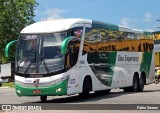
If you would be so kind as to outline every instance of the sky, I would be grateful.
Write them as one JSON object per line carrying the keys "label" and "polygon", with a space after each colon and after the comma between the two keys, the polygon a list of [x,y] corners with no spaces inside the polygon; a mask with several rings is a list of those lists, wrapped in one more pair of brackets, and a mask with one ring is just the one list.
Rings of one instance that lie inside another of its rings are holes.
{"label": "sky", "polygon": [[36,15],[34,18],[36,22],[46,20],[58,19],[67,18],[81,18],[95,20],[113,24],[126,26],[131,28],[144,30],[151,31],[160,31],[160,28],[157,28],[157,26],[160,26],[160,21],[156,21],[158,19],[160,20],[160,0],[35,0],[40,4],[36,7],[35,14]]}

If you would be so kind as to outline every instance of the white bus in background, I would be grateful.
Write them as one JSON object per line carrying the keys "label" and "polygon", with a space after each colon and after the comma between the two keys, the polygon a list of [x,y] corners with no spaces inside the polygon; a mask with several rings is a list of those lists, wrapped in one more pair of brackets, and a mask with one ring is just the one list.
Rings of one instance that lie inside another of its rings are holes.
{"label": "white bus in background", "polygon": [[83,97],[88,97],[91,90],[97,93],[109,93],[112,88],[122,88],[126,92],[130,91],[135,92],[143,91],[144,85],[154,82],[154,67],[155,65],[154,63],[155,59],[154,58],[153,43],[154,45],[153,36],[151,33],[125,27],[91,20],[83,19],[59,19],[61,20],[46,21],[38,22],[23,28],[18,39],[16,57],[15,64],[15,82],[16,92],[18,96],[40,96],[41,101],[46,101],[47,96],[56,96],[78,94]]}
{"label": "white bus in background", "polygon": [[3,82],[1,78],[0,79],[0,88],[2,86]]}
{"label": "white bus in background", "polygon": [[0,67],[0,77],[2,82],[10,82],[12,78],[11,75],[11,63],[6,63],[8,64],[1,64]]}

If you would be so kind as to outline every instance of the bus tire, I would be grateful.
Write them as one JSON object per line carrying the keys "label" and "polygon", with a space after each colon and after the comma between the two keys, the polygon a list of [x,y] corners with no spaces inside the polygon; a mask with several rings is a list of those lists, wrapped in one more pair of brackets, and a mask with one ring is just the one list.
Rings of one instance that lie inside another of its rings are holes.
{"label": "bus tire", "polygon": [[139,78],[137,74],[135,74],[133,78],[133,84],[131,88],[132,88],[132,92],[138,92],[139,88]]}
{"label": "bus tire", "polygon": [[42,102],[46,102],[47,98],[47,96],[40,96],[41,103]]}
{"label": "bus tire", "polygon": [[139,92],[142,92],[144,88],[145,82],[145,76],[141,75],[141,78],[139,80]]}
{"label": "bus tire", "polygon": [[91,77],[85,77],[83,84],[83,86],[82,93],[79,94],[80,98],[86,99],[89,98],[89,94],[92,89],[92,82],[90,78]]}

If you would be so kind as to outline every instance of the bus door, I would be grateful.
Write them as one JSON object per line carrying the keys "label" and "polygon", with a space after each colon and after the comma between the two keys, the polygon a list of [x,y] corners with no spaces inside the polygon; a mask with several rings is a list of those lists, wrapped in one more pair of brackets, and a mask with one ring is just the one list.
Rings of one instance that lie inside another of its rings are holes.
{"label": "bus door", "polygon": [[77,69],[78,69],[76,65],[78,58],[79,52],[80,40],[79,40],[75,38],[75,39],[70,40],[68,44],[66,56],[66,68],[67,66],[66,70],[67,69],[70,76],[70,78],[68,86],[69,90],[68,88],[68,94],[73,94],[78,92],[78,85],[79,87],[78,83],[78,79],[79,81],[78,76],[79,78],[78,74],[80,74],[76,72],[78,72]]}

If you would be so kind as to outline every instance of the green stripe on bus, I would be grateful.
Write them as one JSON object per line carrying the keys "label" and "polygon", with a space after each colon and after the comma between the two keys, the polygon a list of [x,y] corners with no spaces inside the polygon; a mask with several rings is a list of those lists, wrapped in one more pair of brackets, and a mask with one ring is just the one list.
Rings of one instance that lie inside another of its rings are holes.
{"label": "green stripe on bus", "polygon": [[146,74],[147,79],[149,77],[151,64],[152,58],[152,52],[144,52],[142,58],[142,60],[140,70],[142,73],[144,71]]}

